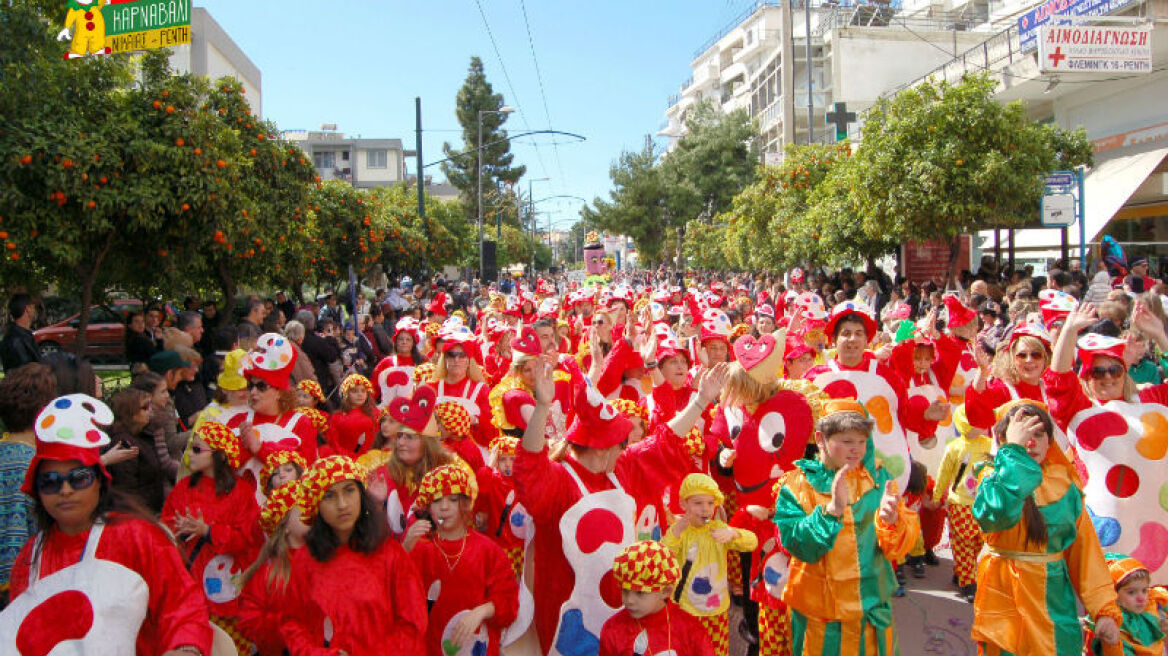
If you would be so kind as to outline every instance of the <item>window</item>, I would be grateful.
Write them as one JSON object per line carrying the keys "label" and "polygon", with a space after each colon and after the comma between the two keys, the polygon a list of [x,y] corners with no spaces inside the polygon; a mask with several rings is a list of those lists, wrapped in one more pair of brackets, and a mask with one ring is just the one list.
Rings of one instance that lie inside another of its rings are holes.
{"label": "window", "polygon": [[369,150],[367,153],[367,167],[373,169],[380,169],[387,168],[387,150]]}
{"label": "window", "polygon": [[342,152],[342,160],[345,161],[349,161],[350,159],[350,152],[347,150]]}
{"label": "window", "polygon": [[335,168],[335,152],[331,151],[322,151],[313,153],[314,167],[318,169],[330,169]]}

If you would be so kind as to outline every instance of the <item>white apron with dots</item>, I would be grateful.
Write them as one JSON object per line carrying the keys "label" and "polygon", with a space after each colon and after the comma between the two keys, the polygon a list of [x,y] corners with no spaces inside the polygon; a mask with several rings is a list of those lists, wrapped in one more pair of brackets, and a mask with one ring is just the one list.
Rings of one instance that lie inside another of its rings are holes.
{"label": "white apron with dots", "polygon": [[[579,653],[582,645],[596,645],[590,651],[595,654],[599,648],[599,637],[603,623],[620,610],[620,606],[612,607],[601,596],[601,580],[611,572],[613,561],[625,546],[632,543],[634,538],[633,518],[636,514],[636,502],[622,488],[613,474],[607,474],[615,488],[590,494],[571,465],[564,466],[575,481],[583,496],[561,518],[559,523],[564,553],[575,575],[573,590],[567,601],[561,606],[557,628],[549,656],[561,656]],[[598,526],[608,528],[614,534],[602,537],[595,533]],[[581,543],[582,538],[591,543],[587,549]]]}
{"label": "white apron with dots", "polygon": [[813,383],[833,398],[843,398],[854,397],[864,406],[875,423],[872,435],[876,458],[880,459],[886,470],[894,476],[900,489],[906,489],[910,468],[910,457],[906,435],[898,419],[899,404],[896,392],[885,378],[877,373],[877,359],[871,359],[866,370],[844,370],[833,357],[827,364],[830,369],[816,376]]}
{"label": "white apron with dots", "polygon": [[[912,459],[925,465],[927,472],[935,477],[938,473],[940,464],[944,454],[946,444],[952,436],[946,434],[945,428],[952,425],[952,415],[943,422],[939,422],[934,437],[934,442],[931,447],[926,447],[920,443],[920,436],[914,431],[906,430],[909,449]],[[921,396],[931,401],[948,402],[948,395],[942,390],[937,381],[935,374],[930,370],[928,374],[929,382],[909,387],[907,393],[908,397]]]}
{"label": "white apron with dots", "polygon": [[[292,411],[281,423],[271,422],[258,425],[252,424],[253,428],[260,437],[262,445],[273,444],[279,444],[282,449],[297,450],[301,443],[301,438],[291,429],[303,415]],[[265,505],[267,498],[263,491],[264,485],[260,479],[263,463],[253,455],[240,469],[238,473],[251,472],[257,483],[255,493],[256,501],[261,508]],[[245,422],[253,423],[255,414],[253,410],[249,410]]]}
{"label": "white apron with dots", "polygon": [[[147,613],[149,598],[149,586],[139,573],[119,563],[98,559],[95,554],[104,529],[104,523],[95,523],[91,529],[80,561],[41,579],[39,558],[31,562],[29,587],[0,614],[0,653],[7,654],[42,654],[46,656],[125,656],[135,653],[137,636]],[[36,549],[40,549],[44,534],[38,534]]]}
{"label": "white apron with dots", "polygon": [[[414,381],[413,376],[415,368],[411,361],[411,365],[397,365],[389,367],[379,372],[377,378],[374,382],[380,391],[381,407],[387,406],[397,397],[410,397],[414,389]],[[397,361],[396,356],[393,356],[395,364]]]}

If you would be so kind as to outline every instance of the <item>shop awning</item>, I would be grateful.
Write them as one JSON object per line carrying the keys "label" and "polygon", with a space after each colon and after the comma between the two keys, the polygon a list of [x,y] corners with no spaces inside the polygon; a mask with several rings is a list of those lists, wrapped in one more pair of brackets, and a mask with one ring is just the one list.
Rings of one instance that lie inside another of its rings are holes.
{"label": "shop awning", "polygon": [[[1088,173],[1084,181],[1085,209],[1085,231],[1088,244],[1097,243],[1108,223],[1168,154],[1168,143],[1156,142],[1147,146],[1108,152],[1105,157],[1098,157],[1095,165]],[[1056,229],[1026,229],[1015,232],[1015,251],[1023,251],[1060,249],[1060,231]],[[1079,228],[1076,224],[1068,230],[1068,244],[1077,249],[1079,242]],[[993,231],[985,231],[980,234],[988,238],[988,244],[993,245]],[[1002,231],[1002,248],[1006,248],[1008,243],[1005,231]]]}

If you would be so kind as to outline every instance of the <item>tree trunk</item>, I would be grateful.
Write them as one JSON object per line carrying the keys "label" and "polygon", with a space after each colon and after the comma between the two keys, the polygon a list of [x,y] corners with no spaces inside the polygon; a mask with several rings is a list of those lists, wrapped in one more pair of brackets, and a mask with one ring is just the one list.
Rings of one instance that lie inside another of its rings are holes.
{"label": "tree trunk", "polygon": [[957,269],[961,248],[962,235],[958,234],[952,238],[949,245],[949,255],[946,279],[944,289],[948,290],[951,284],[955,282],[958,278],[958,273]]}
{"label": "tree trunk", "polygon": [[93,302],[93,288],[95,284],[103,262],[112,244],[114,233],[110,232],[107,236],[105,242],[94,255],[91,265],[88,269],[80,264],[76,268],[76,272],[81,283],[81,308],[76,340],[74,346],[75,354],[79,360],[84,358],[87,341],[87,329],[89,324],[90,308]]}
{"label": "tree trunk", "polygon": [[224,305],[223,310],[228,323],[233,323],[234,319],[234,309],[236,290],[236,284],[224,260],[220,258],[217,264],[217,269],[218,275],[224,295]]}

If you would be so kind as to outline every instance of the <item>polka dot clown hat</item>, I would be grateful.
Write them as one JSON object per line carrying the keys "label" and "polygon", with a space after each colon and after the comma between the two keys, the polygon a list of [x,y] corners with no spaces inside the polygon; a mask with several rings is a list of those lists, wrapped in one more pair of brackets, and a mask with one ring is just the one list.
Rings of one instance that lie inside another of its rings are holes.
{"label": "polka dot clown hat", "polygon": [[827,320],[828,314],[823,300],[818,294],[808,291],[799,294],[794,300],[794,305],[802,314],[805,319],[820,320]]}
{"label": "polka dot clown hat", "polygon": [[358,374],[351,374],[344,379],[341,385],[341,389],[342,397],[346,397],[353,389],[359,386],[364,388],[368,394],[373,395],[373,387],[371,383],[365,376]]}
{"label": "polka dot clown hat", "polygon": [[206,443],[208,447],[215,451],[223,452],[227,458],[228,464],[234,469],[241,467],[246,460],[240,439],[230,428],[223,424],[210,421],[201,424],[195,431],[195,435]]}
{"label": "polka dot clown hat", "polygon": [[255,347],[251,352],[244,370],[244,376],[249,379],[259,379],[278,389],[289,389],[289,379],[298,354],[288,339],[282,335],[275,333],[265,333],[258,339]]}
{"label": "polka dot clown hat", "polygon": [[314,380],[303,380],[297,384],[297,389],[309,395],[319,403],[325,403],[326,401],[323,391],[319,383]]}
{"label": "polka dot clown hat", "polygon": [[1078,301],[1071,295],[1059,290],[1043,289],[1039,294],[1039,303],[1044,325],[1049,329],[1053,328],[1053,324],[1061,320],[1065,320],[1068,315],[1078,307]]}
{"label": "polka dot clown hat", "polygon": [[839,322],[847,318],[858,319],[864,326],[868,340],[871,341],[876,335],[879,329],[875,319],[873,310],[867,305],[861,302],[850,300],[836,305],[833,309],[825,327],[825,333],[834,340],[835,329]]}
{"label": "polka dot clown hat", "polygon": [[302,521],[310,525],[318,513],[320,503],[328,489],[338,483],[351,480],[360,482],[364,481],[364,472],[353,459],[343,455],[334,455],[317,460],[301,479],[300,483],[303,491],[302,506]]}
{"label": "polka dot clown hat", "polygon": [[1082,364],[1079,375],[1084,378],[1089,377],[1097,357],[1106,356],[1119,361],[1120,366],[1126,367],[1124,360],[1124,353],[1126,345],[1126,340],[1094,333],[1087,333],[1080,337],[1077,343],[1077,354]]}
{"label": "polka dot clown hat", "polygon": [[263,458],[263,465],[260,475],[260,480],[265,487],[280,467],[286,464],[295,464],[300,470],[302,475],[309,467],[304,457],[294,450],[288,449],[272,449],[265,454]]}
{"label": "polka dot clown hat", "polygon": [[625,547],[614,560],[612,568],[615,580],[625,589],[640,592],[661,592],[675,586],[680,577],[680,568],[676,559],[671,551],[659,542],[646,540]]}
{"label": "polka dot clown hat", "polygon": [[496,452],[498,456],[517,456],[520,441],[517,437],[502,435],[491,440],[489,450]]}
{"label": "polka dot clown hat", "polygon": [[1033,337],[1041,341],[1048,351],[1050,350],[1051,341],[1050,336],[1046,329],[1041,325],[1036,323],[1024,323],[1014,328],[1009,337],[1008,344],[1011,348],[1015,341],[1020,338],[1026,336]]}
{"label": "polka dot clown hat", "polygon": [[109,444],[110,440],[104,429],[115,421],[113,413],[103,402],[84,394],[72,394],[59,397],[48,404],[37,417],[34,426],[36,437],[36,453],[30,463],[21,489],[26,495],[35,498],[35,479],[40,463],[47,460],[62,462],[77,460],[84,466],[95,466],[108,480],[110,476],[101,462],[101,448]]}
{"label": "polka dot clown hat", "polygon": [[283,520],[294,507],[302,505],[303,491],[300,481],[294,481],[278,488],[269,495],[265,504],[260,513],[260,526],[266,535],[272,535]]}
{"label": "polka dot clown hat", "polygon": [[470,415],[461,405],[455,402],[444,402],[436,404],[434,413],[440,425],[454,437],[458,439],[470,438],[472,424]]}
{"label": "polka dot clown hat", "polygon": [[465,496],[473,503],[477,495],[477,487],[467,470],[455,465],[443,465],[432,470],[425,475],[420,483],[414,504],[418,508],[425,508],[435,501],[448,496],[461,495]]}

